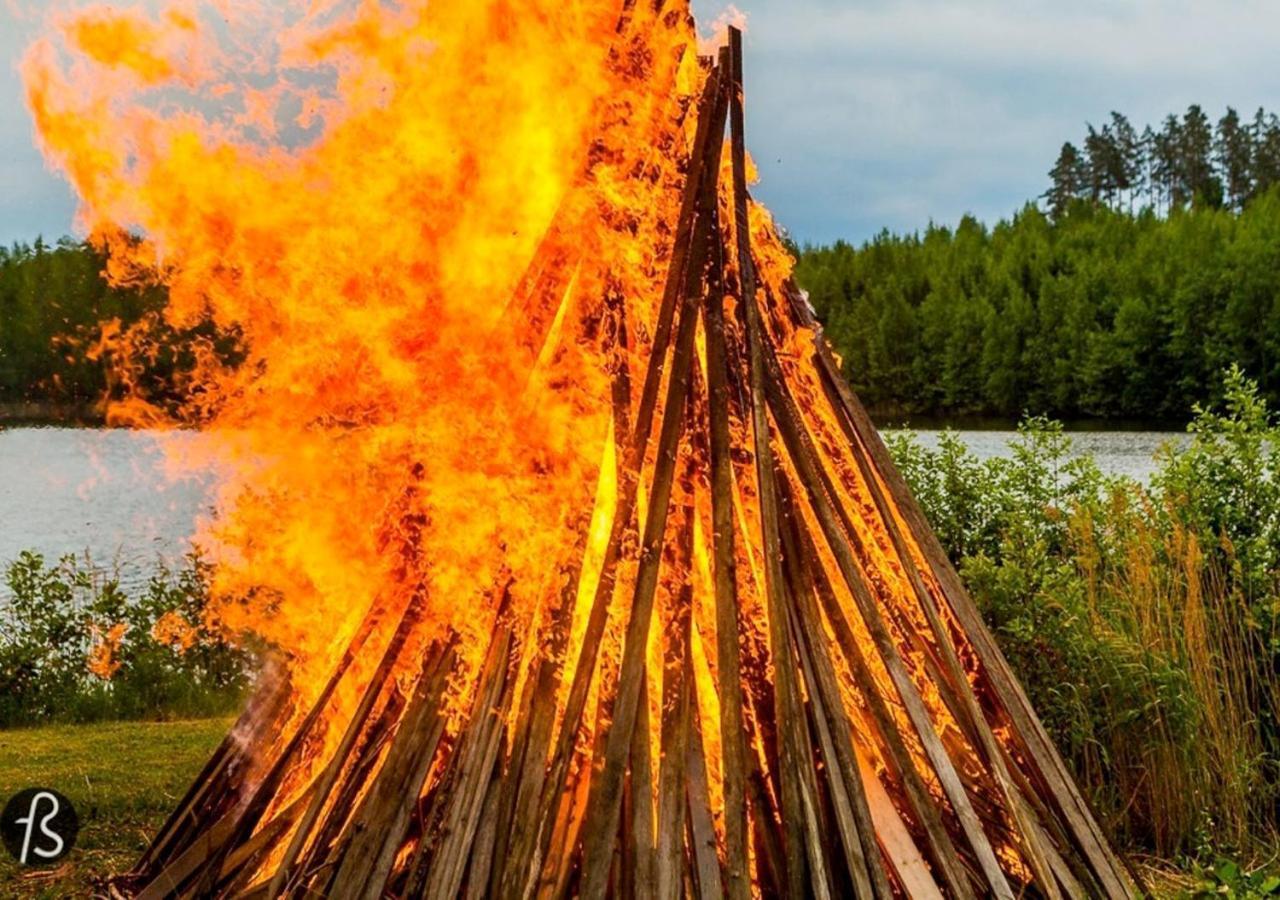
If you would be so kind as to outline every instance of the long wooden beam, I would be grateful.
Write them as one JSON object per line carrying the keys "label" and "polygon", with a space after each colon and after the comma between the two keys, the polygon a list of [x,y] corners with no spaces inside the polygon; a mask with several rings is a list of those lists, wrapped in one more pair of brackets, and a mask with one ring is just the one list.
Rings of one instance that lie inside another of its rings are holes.
{"label": "long wooden beam", "polygon": [[587,817],[592,826],[584,847],[582,895],[589,898],[603,896],[618,826],[623,777],[639,695],[639,677],[642,673],[674,477],[678,443],[685,426],[685,403],[689,387],[699,301],[702,297],[703,269],[712,235],[714,205],[718,202],[717,180],[725,110],[722,89],[716,99],[709,130],[712,134],[707,153],[685,275],[684,294],[663,415],[656,462],[641,549],[640,562],[623,649],[623,656],[603,763],[597,779],[593,779]]}

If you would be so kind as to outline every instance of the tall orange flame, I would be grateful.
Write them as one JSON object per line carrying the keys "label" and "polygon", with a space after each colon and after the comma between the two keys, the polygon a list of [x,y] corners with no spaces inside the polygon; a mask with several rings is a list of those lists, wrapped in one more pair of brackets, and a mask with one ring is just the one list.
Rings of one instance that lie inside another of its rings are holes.
{"label": "tall orange flame", "polygon": [[[201,425],[228,479],[199,539],[214,563],[214,617],[262,636],[288,660],[287,703],[266,688],[195,788],[134,871],[154,897],[191,879],[216,894],[252,884],[272,897],[317,886],[428,896],[456,895],[484,814],[488,850],[507,859],[467,875],[467,891],[526,896],[606,893],[619,849],[624,878],[671,896],[694,877],[704,893],[803,892],[848,883],[865,896],[1013,895],[1028,885],[1122,896],[1128,884],[853,398],[789,278],[791,262],[768,212],[747,202],[739,32],[728,24],[718,67],[702,60],[686,0],[317,2],[283,13],[227,1],[211,8],[176,3],[154,13],[94,8],[60,14],[22,64],[41,145],[79,191],[83,227],[112,250],[111,279],[160,278],[168,287],[170,325],[212,322],[241,342],[236,362],[201,345],[179,407],[153,402],[130,374],[129,355],[148,352],[149,332],[104,327],[102,350],[122,359],[120,424]],[[726,118],[734,140],[719,153]]]}
{"label": "tall orange flame", "polygon": [[[661,213],[629,183],[635,152],[597,141],[601,125],[650,106],[647,137],[672,137],[668,92],[637,95],[635,65],[693,84],[692,34],[683,16],[622,66],[608,56],[620,13],[616,3],[544,2],[387,4],[313,3],[300,12],[176,2],[155,13],[96,6],[56,15],[52,32],[31,48],[21,66],[41,145],[80,194],[80,224],[113,249],[116,279],[158,272],[170,290],[169,320],[180,327],[206,318],[240,333],[248,358],[234,369],[205,358],[175,424],[199,414],[222,454],[243,460],[222,489],[218,517],[203,527],[199,541],[214,558],[221,619],[251,629],[296,657],[295,681],[313,684],[372,604],[398,602],[400,578],[428,580],[432,622],[463,629],[480,649],[492,623],[493,585],[509,577],[518,609],[533,615],[548,559],[555,558],[584,483],[594,483],[608,429],[607,382],[590,346],[605,273],[596,260],[624,258],[635,309],[654,308],[658,248],[635,229],[655,228]],[[561,334],[549,341],[536,311],[507,308],[554,217],[579,269],[567,296],[530,300],[553,308]],[[384,550],[409,487],[427,522],[422,570],[407,576]],[[167,417],[137,394],[109,410],[118,424],[157,424]],[[122,240],[123,228],[145,235],[141,246]],[[618,221],[616,229],[593,228],[604,214]]]}

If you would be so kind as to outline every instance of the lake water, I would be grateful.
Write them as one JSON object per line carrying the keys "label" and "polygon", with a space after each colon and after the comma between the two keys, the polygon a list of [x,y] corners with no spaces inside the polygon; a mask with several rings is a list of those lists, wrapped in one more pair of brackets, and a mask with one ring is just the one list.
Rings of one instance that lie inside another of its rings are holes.
{"label": "lake water", "polygon": [[[56,428],[15,428],[0,430],[0,564],[7,563],[24,550],[35,550],[51,560],[68,553],[87,556],[96,567],[117,570],[127,587],[144,582],[161,564],[174,565],[188,552],[196,518],[210,511],[216,478],[211,470],[174,473],[157,435],[133,431]],[[1074,451],[1093,454],[1104,471],[1144,479],[1150,475],[1154,452],[1168,440],[1185,440],[1185,435],[1157,432],[1073,432]],[[960,438],[981,458],[1006,455],[1013,431],[958,431]],[[162,438],[182,449],[199,450],[199,434],[167,434]],[[922,429],[915,432],[926,446],[936,446],[940,431]]]}
{"label": "lake water", "polygon": [[[1104,474],[1126,476],[1146,482],[1155,468],[1154,457],[1159,449],[1170,442],[1182,444],[1189,439],[1186,432],[1131,431],[1069,431],[1072,456],[1092,455]],[[1017,436],[1016,432],[1000,430],[957,430],[956,433],[974,455],[984,459],[1010,455],[1010,442]],[[910,429],[923,446],[936,450],[942,431],[933,429]]]}
{"label": "lake water", "polygon": [[[188,552],[196,518],[210,510],[215,479],[213,471],[174,473],[157,435],[127,430],[56,428],[15,428],[0,430],[0,565],[13,560],[22,550],[35,550],[51,561],[69,553],[85,558],[96,568],[119,571],[122,581],[131,587],[145,581],[162,564],[173,566]],[[199,434],[167,434],[162,438],[179,446],[199,443]]]}

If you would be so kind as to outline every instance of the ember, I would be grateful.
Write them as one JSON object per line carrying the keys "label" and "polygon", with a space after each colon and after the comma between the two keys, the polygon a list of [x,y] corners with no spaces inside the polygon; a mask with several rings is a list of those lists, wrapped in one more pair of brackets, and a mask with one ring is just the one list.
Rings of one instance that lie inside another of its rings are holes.
{"label": "ember", "polygon": [[[216,552],[223,620],[254,629],[281,649],[281,662],[118,891],[148,898],[171,896],[958,896],[1130,896],[1132,887],[828,351],[767,212],[750,200],[743,132],[741,34],[734,28],[716,59],[702,59],[685,3],[531,13],[530,33],[469,1],[432,3],[416,25],[367,6],[353,24],[311,36],[305,53],[367,52],[378,64],[344,71],[349,108],[319,145],[292,161],[204,143],[181,125],[137,114],[148,141],[133,162],[68,130],[103,113],[67,107],[69,94],[47,54],[28,63],[35,108],[48,149],[73,175],[93,227],[136,221],[156,240],[128,252],[166,267],[179,317],[205,312],[243,329],[249,360],[229,371],[210,355],[192,401],[211,429],[247,446],[255,458],[206,537]],[[90,57],[145,86],[175,76],[166,48],[198,26],[172,17],[163,29],[125,16],[82,19],[67,31]],[[190,198],[163,198],[154,181],[190,165],[221,175]],[[367,267],[343,251],[384,224]],[[401,77],[428,92],[429,105],[401,85],[386,99],[369,99]],[[140,394],[121,410],[155,422],[156,412]],[[471,32],[493,35],[500,52],[476,45]],[[438,83],[413,73],[442,67]]]}

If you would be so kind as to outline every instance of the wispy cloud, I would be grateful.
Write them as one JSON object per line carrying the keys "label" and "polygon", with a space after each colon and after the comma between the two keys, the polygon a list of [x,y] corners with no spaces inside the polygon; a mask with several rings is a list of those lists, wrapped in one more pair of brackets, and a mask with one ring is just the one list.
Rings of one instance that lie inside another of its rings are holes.
{"label": "wispy cloud", "polygon": [[[747,19],[749,132],[763,178],[758,192],[801,240],[861,239],[883,228],[913,229],[932,221],[953,222],[968,211],[988,220],[1008,214],[1042,190],[1060,142],[1080,138],[1086,121],[1102,122],[1113,108],[1127,113],[1139,126],[1198,101],[1216,118],[1229,103],[1248,116],[1259,104],[1280,110],[1280,67],[1275,66],[1274,36],[1280,32],[1280,5],[1271,0],[902,0],[734,0]],[[68,191],[36,154],[14,64],[38,23],[27,0],[0,0],[0,243],[69,230],[73,208]],[[729,4],[694,0],[700,20],[711,24]]]}
{"label": "wispy cloud", "polygon": [[[932,220],[952,223],[968,211],[988,220],[1009,213],[1042,191],[1060,142],[1080,139],[1086,121],[1103,122],[1113,108],[1127,113],[1139,126],[1198,101],[1215,117],[1230,103],[1249,115],[1257,105],[1280,108],[1280,74],[1274,66],[1274,35],[1280,31],[1280,5],[1254,0],[1083,0],[1068,4],[1038,0],[870,0],[854,4],[833,0],[745,1],[738,4],[751,17],[747,40],[751,137],[764,179],[759,191],[800,239],[862,238],[882,228],[915,229]],[[713,14],[717,4],[698,2],[701,15]]]}

